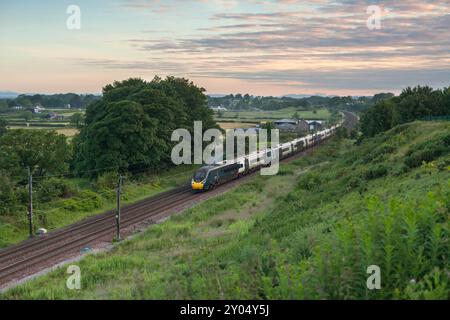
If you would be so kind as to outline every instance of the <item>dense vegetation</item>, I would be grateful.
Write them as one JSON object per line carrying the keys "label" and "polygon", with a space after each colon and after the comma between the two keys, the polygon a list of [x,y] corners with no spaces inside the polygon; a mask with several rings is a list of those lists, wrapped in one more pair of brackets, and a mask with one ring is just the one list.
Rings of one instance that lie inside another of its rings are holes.
{"label": "dense vegetation", "polygon": [[87,108],[84,126],[81,129],[80,135],[75,139],[75,170],[80,173],[86,172],[90,175],[95,175],[107,168],[114,171],[120,170],[133,171],[151,168],[157,170],[171,165],[170,156],[172,147],[171,134],[176,128],[185,128],[193,132],[194,121],[202,121],[204,131],[216,126],[213,117],[213,113],[207,106],[204,90],[185,79],[170,77],[164,80],[157,78],[150,82],[139,79],[131,79],[106,86],[103,90],[103,98]]}
{"label": "dense vegetation", "polygon": [[[78,216],[85,209],[84,215],[104,207],[105,202],[111,203],[111,180],[115,184],[119,170],[124,175],[138,175],[146,171],[157,172],[171,167],[170,155],[172,143],[170,140],[173,129],[180,128],[192,129],[195,120],[201,120],[205,130],[215,126],[211,111],[207,106],[204,90],[185,79],[170,77],[164,80],[157,78],[150,82],[146,82],[140,79],[131,79],[109,85],[104,88],[102,98],[89,106],[84,117],[80,114],[73,115],[73,124],[82,130],[72,141],[54,131],[22,129],[6,130],[6,122],[0,118],[0,245],[22,238],[25,227],[23,216],[26,211],[28,175],[27,171],[29,167],[34,178],[34,200],[37,211],[48,211],[48,207],[60,205],[68,209],[67,215]],[[37,216],[37,222],[42,226],[61,226],[61,223],[55,223],[43,213]],[[9,234],[3,237],[5,225],[21,236],[13,237]],[[105,179],[109,181],[107,190],[97,182]],[[74,221],[71,217],[57,220]],[[98,194],[103,192],[108,195],[104,198]],[[86,205],[81,209],[80,204]]]}
{"label": "dense vegetation", "polygon": [[299,110],[312,110],[318,107],[328,108],[331,110],[345,110],[359,112],[371,106],[375,103],[383,99],[394,96],[389,93],[381,93],[371,97],[353,97],[349,96],[343,97],[338,97],[316,96],[297,98],[288,96],[282,97],[271,97],[253,96],[246,94],[227,95],[222,97],[208,97],[208,106],[215,108],[220,106],[234,111],[257,110],[276,110],[288,108],[295,108]]}
{"label": "dense vegetation", "polygon": [[4,119],[0,117],[0,136],[1,136],[7,132],[7,123]]}
{"label": "dense vegetation", "polygon": [[[280,174],[272,177],[257,177],[222,196],[211,199],[164,223],[153,227],[137,238],[119,245],[110,253],[88,257],[79,263],[82,274],[82,291],[67,290],[65,286],[67,275],[64,268],[7,292],[2,298],[58,299],[63,298],[116,298],[139,299],[145,298],[182,299],[188,298],[207,299],[338,299],[449,299],[450,286],[449,269],[450,158],[450,124],[445,122],[414,122],[400,126],[355,145],[353,140],[337,138],[314,151],[313,155],[281,166]],[[367,268],[370,264],[381,267],[381,290],[367,290]]]}
{"label": "dense vegetation", "polygon": [[37,106],[53,109],[58,108],[66,108],[70,105],[70,108],[86,108],[90,104],[100,99],[101,97],[90,94],[82,95],[71,93],[66,94],[62,94],[46,95],[42,94],[26,95],[20,95],[14,99],[0,99],[0,113],[12,112],[13,108],[19,106],[25,109]]}
{"label": "dense vegetation", "polygon": [[361,119],[361,130],[365,136],[370,137],[378,133],[383,132],[397,125],[429,117],[433,117],[445,116],[450,117],[450,87],[440,90],[435,90],[426,86],[424,87],[418,86],[414,88],[405,88],[399,96],[381,100],[372,107],[365,111]]}

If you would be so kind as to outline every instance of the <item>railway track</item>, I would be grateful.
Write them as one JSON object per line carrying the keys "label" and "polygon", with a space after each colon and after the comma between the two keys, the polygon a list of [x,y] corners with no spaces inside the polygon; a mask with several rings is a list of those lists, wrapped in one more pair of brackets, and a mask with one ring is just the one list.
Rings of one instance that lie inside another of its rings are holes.
{"label": "railway track", "polygon": [[[0,251],[0,287],[10,282],[27,276],[30,274],[29,270],[37,265],[56,258],[55,263],[63,261],[65,256],[77,253],[88,245],[100,240],[111,241],[115,234],[115,216],[114,211],[109,211],[105,213],[91,218],[86,219],[80,222],[50,233],[42,237],[37,237]],[[150,220],[155,222],[163,218],[167,212],[189,201],[195,201],[199,194],[193,194],[188,185],[163,193],[134,204],[126,206],[122,209],[121,222],[121,227],[125,229],[141,222]]]}
{"label": "railway track", "polygon": [[[102,214],[89,218],[42,236],[27,240],[21,243],[0,251],[0,288],[14,281],[19,280],[65,260],[70,256],[79,255],[81,250],[87,246],[98,243],[102,241],[110,243],[116,233],[115,211],[111,210]],[[176,209],[195,202],[201,198],[203,194],[195,194],[191,192],[189,184],[181,187],[168,191],[122,208],[121,223],[122,231],[144,222],[156,222],[168,216]],[[281,161],[289,161],[310,152],[311,148]],[[355,121],[355,115],[346,112],[346,119],[352,127]],[[239,180],[245,180],[258,173],[253,171]],[[212,194],[228,187],[222,184],[213,192],[208,193]]]}

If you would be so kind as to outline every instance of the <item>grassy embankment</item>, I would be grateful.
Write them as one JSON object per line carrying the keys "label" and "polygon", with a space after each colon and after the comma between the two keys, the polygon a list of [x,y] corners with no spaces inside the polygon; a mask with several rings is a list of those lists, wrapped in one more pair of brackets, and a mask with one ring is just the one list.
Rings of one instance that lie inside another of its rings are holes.
{"label": "grassy embankment", "polygon": [[[313,155],[281,166],[280,175],[271,177],[259,176],[225,194],[209,200],[159,225],[153,227],[136,238],[118,245],[112,252],[94,256],[88,256],[79,263],[82,274],[82,291],[69,291],[65,286],[67,275],[64,268],[9,291],[0,298],[21,298],[42,299],[67,298],[122,298],[131,299],[152,298],[241,299],[245,298],[294,299],[441,298],[448,299],[450,287],[448,269],[449,258],[450,162],[450,123],[416,123],[398,127],[356,146],[349,140],[334,140],[315,150]],[[378,265],[381,269],[381,290],[369,291],[366,286],[367,275],[366,270],[369,265]]]}
{"label": "grassy embankment", "polygon": [[[34,223],[36,228],[56,229],[78,221],[90,216],[96,215],[114,208],[115,200],[115,186],[117,179],[114,175],[106,175],[95,182],[87,179],[75,178],[51,179],[40,188],[48,188],[60,189],[64,189],[65,196],[46,202],[40,201],[39,180],[34,181],[38,187],[34,195],[35,204],[34,211]],[[133,203],[153,195],[160,193],[189,182],[190,177],[194,170],[195,166],[180,166],[161,173],[143,172],[139,173],[132,178],[125,179],[122,198],[124,204]],[[28,237],[28,224],[25,207],[20,210],[13,215],[0,216],[0,248],[16,243]],[[62,182],[66,186],[62,188],[58,187]]]}

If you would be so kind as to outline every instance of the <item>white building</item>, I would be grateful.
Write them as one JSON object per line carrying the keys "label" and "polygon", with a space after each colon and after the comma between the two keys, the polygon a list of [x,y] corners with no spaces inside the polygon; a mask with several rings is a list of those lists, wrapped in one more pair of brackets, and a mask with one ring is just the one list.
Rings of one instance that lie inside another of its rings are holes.
{"label": "white building", "polygon": [[42,113],[40,112],[44,110],[45,109],[39,106],[35,106],[33,110],[33,113],[37,114]]}

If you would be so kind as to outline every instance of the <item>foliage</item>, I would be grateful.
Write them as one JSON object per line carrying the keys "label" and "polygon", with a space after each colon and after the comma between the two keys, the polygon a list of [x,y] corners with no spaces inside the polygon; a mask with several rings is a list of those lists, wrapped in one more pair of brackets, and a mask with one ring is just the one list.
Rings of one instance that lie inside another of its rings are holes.
{"label": "foliage", "polygon": [[25,172],[26,168],[30,167],[34,176],[43,176],[47,174],[55,174],[67,171],[68,167],[68,162],[71,157],[71,150],[64,135],[60,135],[53,131],[45,131],[20,129],[18,130],[12,130],[0,137],[0,168],[12,170],[17,174],[20,172]]}
{"label": "foliage", "polygon": [[425,162],[429,162],[437,158],[442,155],[450,153],[450,133],[444,133],[436,136],[431,140],[425,141],[414,145],[410,147],[406,154],[405,163],[409,168],[421,166]]}
{"label": "foliage", "polygon": [[391,98],[386,100],[382,100],[369,109],[365,111],[361,119],[361,129],[365,137],[371,137],[379,133],[401,124],[409,122],[430,116],[446,116],[450,115],[450,87],[436,90],[426,86],[424,87],[418,86],[414,88],[409,87],[403,90],[400,96]]}
{"label": "foliage", "polygon": [[1,116],[0,118],[0,137],[6,133],[7,131],[7,123]]}
{"label": "foliage", "polygon": [[52,177],[41,181],[37,184],[36,193],[37,200],[40,202],[47,202],[61,198],[68,197],[74,192],[69,185],[65,179],[61,178]]}
{"label": "foliage", "polygon": [[206,107],[206,97],[203,89],[184,79],[169,77],[164,80],[157,77],[150,83],[140,79],[130,79],[108,85],[103,89],[103,98],[89,107],[86,112],[85,124],[81,130],[80,135],[74,140],[76,151],[74,164],[77,172],[81,174],[87,171],[89,176],[95,176],[106,168],[108,170],[137,171],[150,168],[159,170],[170,163],[170,152],[173,145],[171,141],[171,133],[178,128],[185,128],[193,132],[194,121],[202,121],[204,130],[216,126],[213,117],[212,111]]}
{"label": "foliage", "polygon": [[107,189],[113,189],[117,187],[119,176],[116,172],[105,172],[97,177],[95,184],[96,189],[100,190]]}
{"label": "foliage", "polygon": [[211,107],[225,107],[229,110],[236,110],[240,111],[247,110],[278,110],[288,108],[293,108],[299,111],[312,110],[313,113],[317,112],[316,107],[319,106],[328,108],[331,110],[338,110],[361,111],[373,105],[374,103],[392,96],[392,94],[381,93],[371,97],[362,97],[354,98],[350,96],[339,97],[313,96],[306,97],[304,96],[287,96],[281,97],[265,96],[254,96],[247,94],[232,94],[220,97],[208,97],[208,105]]}
{"label": "foliage", "polygon": [[42,95],[43,94],[27,95],[20,95],[15,99],[11,100],[11,105],[18,105],[24,107],[30,107],[34,105],[38,105],[42,106],[46,108],[66,108],[69,104],[71,108],[86,108],[90,104],[94,102],[100,98],[91,94],[85,95],[80,95],[72,93],[68,93],[66,94]]}
{"label": "foliage", "polygon": [[16,194],[14,192],[14,184],[6,171],[0,170],[0,204],[1,202],[0,209],[0,215],[10,213],[10,210],[17,202]]}
{"label": "foliage", "polygon": [[81,113],[74,113],[70,118],[70,123],[77,128],[81,128],[83,124],[84,119],[84,115]]}
{"label": "foliage", "polygon": [[30,121],[33,117],[33,115],[31,111],[27,110],[26,111],[22,111],[19,115],[19,117],[26,121]]}
{"label": "foliage", "polygon": [[[343,138],[331,141],[316,149],[312,155],[281,165],[281,175],[270,177],[257,176],[225,194],[213,198],[161,224],[154,226],[134,239],[117,246],[111,253],[88,257],[79,263],[84,273],[81,291],[65,290],[66,272],[64,268],[5,293],[2,297],[13,299],[18,298],[45,299],[51,298],[174,299],[449,299],[449,231],[448,218],[450,207],[450,170],[439,168],[438,163],[450,163],[450,155],[443,153],[437,158],[419,167],[408,168],[402,174],[393,174],[395,166],[403,163],[409,150],[421,145],[423,141],[446,142],[437,138],[450,132],[449,123],[416,122],[399,127],[355,145]],[[371,265],[378,265],[381,270],[381,290],[368,290],[366,283],[368,276],[367,267]],[[357,179],[361,186],[352,186]],[[370,169],[377,174],[366,174]],[[387,173],[378,168],[387,167]]]}

